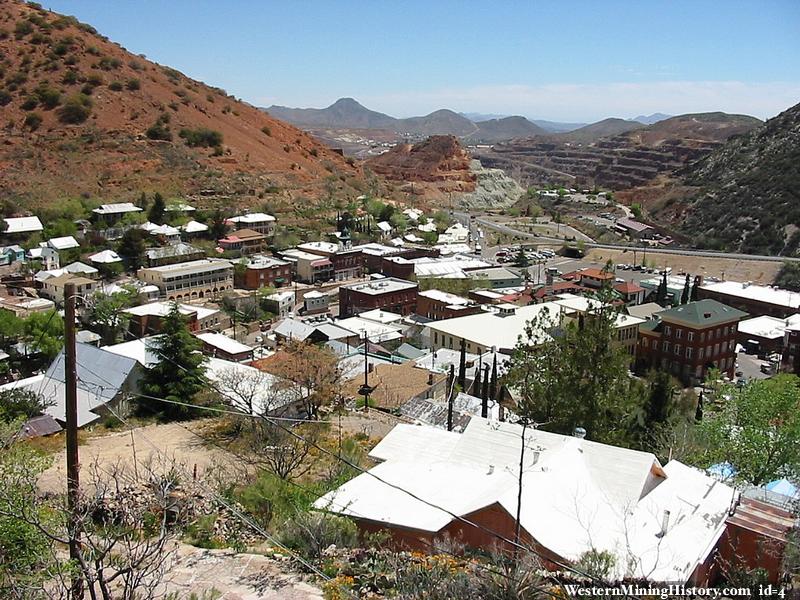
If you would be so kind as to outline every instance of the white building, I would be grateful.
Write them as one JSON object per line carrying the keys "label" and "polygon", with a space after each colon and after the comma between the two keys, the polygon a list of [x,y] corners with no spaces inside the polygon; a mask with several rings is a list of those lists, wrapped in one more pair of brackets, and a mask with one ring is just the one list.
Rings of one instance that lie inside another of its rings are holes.
{"label": "white building", "polygon": [[3,233],[7,235],[24,234],[30,234],[43,231],[44,228],[40,220],[37,216],[30,216],[28,217],[23,217],[7,218],[3,219],[5,226]]}

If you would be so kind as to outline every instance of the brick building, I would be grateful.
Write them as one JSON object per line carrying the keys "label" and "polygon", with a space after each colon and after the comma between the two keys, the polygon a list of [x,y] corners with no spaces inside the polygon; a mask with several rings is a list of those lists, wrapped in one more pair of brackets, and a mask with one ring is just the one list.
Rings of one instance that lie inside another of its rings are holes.
{"label": "brick building", "polygon": [[405,316],[415,312],[417,299],[418,285],[409,281],[393,278],[384,278],[371,281],[343,286],[339,288],[339,312],[342,317],[352,316],[372,309],[382,309],[400,314]]}
{"label": "brick building", "polygon": [[241,229],[233,232],[224,238],[218,240],[219,245],[223,250],[237,253],[241,255],[249,255],[266,250],[268,244],[266,235],[260,232],[250,229]]}
{"label": "brick building", "polygon": [[746,312],[753,317],[767,315],[781,318],[785,318],[800,311],[800,294],[795,292],[775,287],[755,285],[748,282],[723,281],[715,283],[709,283],[699,286],[698,293],[698,299],[710,298]]}
{"label": "brick building", "polygon": [[457,295],[437,290],[429,290],[417,293],[417,302],[416,313],[421,316],[434,320],[440,320],[469,315],[481,312],[480,306],[471,300]]}
{"label": "brick building", "polygon": [[337,244],[329,242],[308,242],[298,246],[299,250],[327,258],[330,260],[333,267],[334,277],[336,281],[359,278],[363,275],[365,258],[360,249],[342,248]]}
{"label": "brick building", "polygon": [[277,288],[292,283],[292,266],[289,262],[271,257],[263,256],[257,256],[252,258],[248,264],[240,281],[237,277],[236,286],[251,290],[265,287],[273,287]]}
{"label": "brick building", "polygon": [[[130,334],[138,338],[159,333],[164,319],[172,310],[176,303],[159,301],[133,307],[123,310],[129,317],[129,324],[128,329]],[[193,332],[212,331],[220,331],[230,326],[230,318],[223,312],[216,308],[183,304],[176,305],[180,313],[184,318],[188,329]]]}
{"label": "brick building", "polygon": [[738,322],[748,315],[744,312],[716,301],[707,299],[689,303],[658,313],[656,318],[640,325],[637,352],[637,365],[641,368],[657,368],[671,373],[687,384],[695,384],[703,381],[709,368],[716,368],[733,378],[735,367]]}
{"label": "brick building", "polygon": [[612,272],[594,268],[589,268],[578,272],[580,285],[591,288],[598,289],[605,286],[609,286],[614,283],[615,277],[614,273]]}

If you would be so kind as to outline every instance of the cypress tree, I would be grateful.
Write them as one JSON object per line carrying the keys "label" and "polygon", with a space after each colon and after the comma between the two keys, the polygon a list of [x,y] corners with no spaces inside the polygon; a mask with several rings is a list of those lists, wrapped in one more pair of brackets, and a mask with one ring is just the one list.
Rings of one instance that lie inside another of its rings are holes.
{"label": "cypress tree", "polygon": [[482,390],[482,394],[481,415],[484,419],[488,417],[489,384],[489,365],[487,364],[484,368],[485,370],[483,375]]}
{"label": "cypress tree", "polygon": [[681,304],[686,304],[689,302],[691,293],[690,292],[690,275],[687,273],[685,280],[685,285],[682,293],[681,300]]}
{"label": "cypress tree", "polygon": [[489,397],[493,400],[497,400],[497,377],[498,379],[497,365],[496,352],[493,358],[493,362],[491,376],[489,393]]}
{"label": "cypress tree", "polygon": [[700,283],[700,276],[695,276],[693,284],[691,290],[690,297],[691,301],[698,301],[698,291]]}
{"label": "cypress tree", "polygon": [[462,391],[466,389],[466,342],[462,337],[460,348],[460,359],[459,366],[458,383]]}

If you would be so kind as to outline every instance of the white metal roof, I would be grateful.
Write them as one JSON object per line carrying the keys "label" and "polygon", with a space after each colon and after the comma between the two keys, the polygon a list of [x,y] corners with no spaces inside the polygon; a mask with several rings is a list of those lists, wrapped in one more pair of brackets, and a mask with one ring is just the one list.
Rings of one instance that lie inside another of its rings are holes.
{"label": "white metal roof", "polygon": [[470,300],[457,295],[445,292],[435,289],[430,289],[430,290],[419,292],[419,296],[423,296],[432,300],[445,303],[452,306],[457,305],[465,305],[474,303]]}
{"label": "white metal roof", "polygon": [[[613,576],[685,583],[722,533],[734,490],[696,470],[674,461],[663,469],[652,454],[530,429],[525,433],[525,461],[523,467],[521,525],[540,545],[569,561],[577,561],[584,552],[592,548],[611,552],[616,558]],[[371,473],[423,499],[419,501],[365,473],[319,499],[314,505],[357,517],[435,533],[454,520],[446,511],[462,516],[496,503],[503,507],[512,517],[516,514],[522,426],[473,417],[462,435],[424,426],[397,425],[369,455],[385,462],[372,469]],[[670,519],[664,536],[660,534],[664,510],[670,510]],[[433,508],[427,501],[444,509]]]}
{"label": "white metal roof", "polygon": [[58,237],[49,239],[47,243],[52,248],[56,250],[63,250],[76,248],[80,247],[79,242],[72,236],[65,236],[63,237]]}
{"label": "white metal roof", "polygon": [[180,230],[174,227],[164,224],[148,230],[151,235],[162,235],[170,237],[175,236],[180,234]]}
{"label": "white metal roof", "polygon": [[120,262],[122,261],[121,257],[114,251],[108,249],[89,256],[89,260],[94,263],[99,264],[107,264]]}
{"label": "white metal roof", "polygon": [[252,224],[273,221],[277,220],[274,216],[260,212],[252,213],[236,216],[226,220],[230,222],[242,224]]}
{"label": "white metal roof", "polygon": [[374,280],[366,282],[362,282],[341,286],[341,289],[353,290],[363,294],[372,295],[377,295],[404,290],[409,289],[409,290],[417,287],[416,283],[392,277],[385,277],[378,280]]}
{"label": "white metal roof", "polygon": [[180,227],[184,232],[189,233],[199,233],[203,232],[208,231],[209,227],[204,224],[194,220],[191,220],[184,225]]}
{"label": "white metal roof", "polygon": [[43,226],[40,220],[37,216],[30,216],[28,217],[15,217],[5,218],[4,220],[7,226],[3,233],[10,234],[29,233],[41,231],[43,230]]}
{"label": "white metal roof", "polygon": [[253,348],[237,341],[223,334],[210,332],[196,334],[196,337],[205,343],[218,349],[228,354],[234,354],[249,353],[253,351]]}
{"label": "white metal roof", "polygon": [[129,202],[124,203],[103,204],[99,207],[92,210],[93,213],[102,215],[109,214],[119,214],[133,212],[141,212],[143,209]]}
{"label": "white metal roof", "polygon": [[80,273],[83,274],[95,274],[99,271],[95,268],[82,262],[76,261],[65,266],[62,270],[67,273],[71,273],[76,274]]}
{"label": "white metal roof", "polygon": [[[158,301],[144,304],[125,309],[124,312],[138,316],[154,316],[163,317],[169,314],[172,309],[176,304],[168,301]],[[198,319],[202,320],[214,314],[219,312],[219,310],[205,307],[186,304],[177,304],[179,312],[184,315],[197,314]]]}
{"label": "white metal roof", "polygon": [[787,320],[769,316],[761,316],[741,321],[738,324],[738,332],[743,334],[770,339],[783,338],[787,327]]}
{"label": "white metal roof", "polygon": [[362,338],[365,332],[370,342],[375,343],[380,343],[403,338],[400,328],[390,325],[358,317],[351,317],[349,318],[337,320],[334,324],[360,335]]}
{"label": "white metal roof", "polygon": [[700,287],[706,290],[741,298],[753,300],[769,304],[796,309],[800,308],[800,293],[787,290],[775,287],[757,285],[732,281],[723,281],[716,283],[708,283]]}
{"label": "white metal roof", "polygon": [[309,242],[303,243],[296,247],[302,250],[311,251],[315,250],[333,254],[338,253],[339,247],[337,244],[330,242],[318,241]]}
{"label": "white metal roof", "polygon": [[403,320],[404,317],[400,314],[380,309],[375,309],[363,312],[358,314],[359,318],[377,322],[379,323],[386,324],[396,323]]}

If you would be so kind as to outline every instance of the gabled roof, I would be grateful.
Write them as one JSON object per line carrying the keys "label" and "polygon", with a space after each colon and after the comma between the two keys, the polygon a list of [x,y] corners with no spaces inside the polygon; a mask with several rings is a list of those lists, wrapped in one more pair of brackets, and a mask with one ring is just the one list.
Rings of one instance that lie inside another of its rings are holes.
{"label": "gabled roof", "polygon": [[185,233],[199,233],[203,232],[208,231],[209,226],[194,220],[192,220],[180,227]]}
{"label": "gabled roof", "polygon": [[617,283],[613,286],[613,289],[623,294],[635,294],[644,291],[644,288],[632,281],[625,281],[627,282]]}
{"label": "gabled roof", "polygon": [[32,216],[28,217],[5,218],[6,228],[3,233],[9,234],[28,233],[43,231],[44,228],[40,220],[37,216]]}
{"label": "gabled roof", "polygon": [[141,212],[143,209],[129,202],[124,203],[104,204],[92,210],[93,213],[102,215],[111,214],[120,214],[134,212]]}
{"label": "gabled roof", "polygon": [[113,263],[122,262],[122,258],[114,251],[108,249],[89,256],[89,260],[94,263],[99,264],[109,264]]}
{"label": "gabled roof", "polygon": [[80,247],[79,242],[72,236],[65,236],[63,237],[58,237],[49,239],[47,243],[50,247],[56,250],[63,250],[76,248]]}

